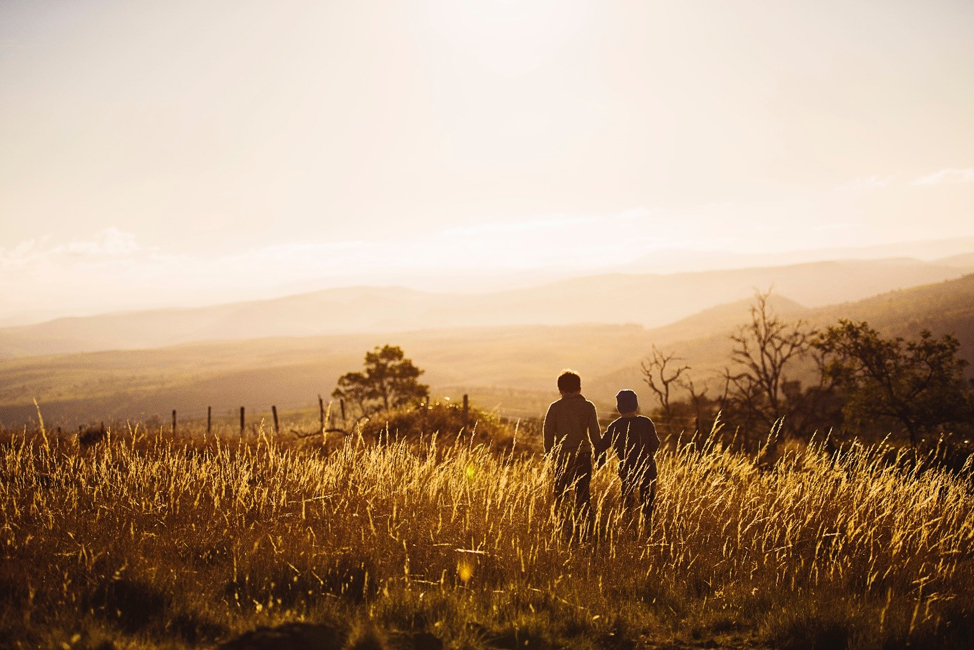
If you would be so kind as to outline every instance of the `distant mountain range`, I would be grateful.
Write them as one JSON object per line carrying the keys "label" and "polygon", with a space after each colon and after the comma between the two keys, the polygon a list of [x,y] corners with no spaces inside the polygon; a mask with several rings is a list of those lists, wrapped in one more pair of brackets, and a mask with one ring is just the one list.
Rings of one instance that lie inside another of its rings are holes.
{"label": "distant mountain range", "polygon": [[0,328],[0,358],[96,351],[146,349],[199,341],[241,340],[268,337],[397,332],[452,328],[524,325],[633,324],[656,328],[721,304],[750,299],[756,290],[771,289],[807,308],[863,299],[883,292],[958,278],[974,264],[971,254],[933,263],[907,258],[819,262],[782,266],[667,274],[609,274],[566,280],[536,287],[481,294],[452,294],[424,292],[397,287],[357,287],[325,290],[269,300],[236,303],[200,308],[124,312],[54,320],[34,325]]}
{"label": "distant mountain range", "polygon": [[[250,412],[267,411],[272,403],[282,409],[313,407],[319,394],[329,395],[340,374],[360,367],[365,350],[386,343],[400,345],[426,373],[422,379],[433,387],[435,400],[469,393],[476,404],[486,407],[500,406],[504,412],[537,417],[555,396],[554,378],[562,368],[571,367],[582,373],[584,392],[608,411],[615,390],[633,386],[646,401],[650,395],[640,381],[639,364],[654,344],[681,356],[701,384],[728,363],[729,333],[748,320],[750,296],[706,309],[675,323],[651,330],[639,325],[528,325],[437,328],[395,333],[364,333],[192,343],[156,349],[42,356],[0,360],[0,423],[11,426],[37,416],[31,399],[38,399],[49,423],[75,423],[92,419],[140,419],[178,409],[182,418],[200,418],[211,405],[216,415],[229,421],[233,410],[244,404]],[[974,274],[962,278],[893,291],[854,302],[810,308],[782,295],[772,295],[772,307],[787,320],[803,319],[820,328],[841,319],[865,320],[888,335],[914,336],[922,329],[954,333],[961,340],[963,356],[974,362]]]}
{"label": "distant mountain range", "polygon": [[637,273],[701,271],[719,269],[784,265],[834,260],[875,260],[897,258],[912,258],[940,264],[952,265],[953,258],[969,257],[974,249],[974,237],[957,237],[959,238],[904,242],[880,245],[755,253],[736,253],[724,251],[706,251],[671,249],[659,250],[626,264],[614,270]]}

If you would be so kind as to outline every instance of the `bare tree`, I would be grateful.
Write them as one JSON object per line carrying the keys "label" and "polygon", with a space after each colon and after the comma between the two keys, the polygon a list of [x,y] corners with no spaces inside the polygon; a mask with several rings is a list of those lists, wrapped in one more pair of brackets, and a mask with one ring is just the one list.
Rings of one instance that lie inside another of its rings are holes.
{"label": "bare tree", "polygon": [[656,395],[660,403],[662,415],[668,419],[672,413],[671,402],[671,392],[674,386],[681,386],[680,377],[691,368],[686,365],[674,367],[675,363],[684,360],[675,356],[674,352],[664,353],[653,344],[651,356],[644,360],[641,365],[644,381]]}
{"label": "bare tree", "polygon": [[809,351],[811,339],[814,333],[803,320],[788,324],[776,314],[769,303],[770,291],[758,292],[750,310],[751,322],[741,326],[731,338],[735,345],[730,359],[737,364],[735,369],[725,369],[725,386],[733,402],[751,423],[769,425],[780,418],[792,416],[800,406],[802,392],[800,383],[786,375],[786,371]]}
{"label": "bare tree", "polygon": [[688,376],[679,383],[689,393],[691,405],[694,411],[695,419],[694,425],[697,432],[701,432],[701,424],[703,409],[706,402],[706,396],[709,390],[706,384],[698,391],[692,378]]}

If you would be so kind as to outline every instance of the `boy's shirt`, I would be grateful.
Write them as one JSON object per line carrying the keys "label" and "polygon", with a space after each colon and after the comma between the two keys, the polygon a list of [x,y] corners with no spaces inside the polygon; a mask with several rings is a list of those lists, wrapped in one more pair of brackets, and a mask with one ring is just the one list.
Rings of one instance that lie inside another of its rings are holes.
{"label": "boy's shirt", "polygon": [[645,462],[646,470],[645,479],[657,479],[657,467],[653,456],[660,446],[660,441],[654,423],[646,416],[624,416],[613,421],[607,428],[602,447],[614,449],[620,460],[620,473],[628,473],[641,467]]}
{"label": "boy's shirt", "polygon": [[597,454],[601,452],[600,444],[602,439],[596,409],[593,403],[585,399],[581,394],[573,393],[564,396],[549,406],[543,425],[543,440],[545,453],[549,452],[559,443],[563,452],[580,452],[587,453],[594,449]]}

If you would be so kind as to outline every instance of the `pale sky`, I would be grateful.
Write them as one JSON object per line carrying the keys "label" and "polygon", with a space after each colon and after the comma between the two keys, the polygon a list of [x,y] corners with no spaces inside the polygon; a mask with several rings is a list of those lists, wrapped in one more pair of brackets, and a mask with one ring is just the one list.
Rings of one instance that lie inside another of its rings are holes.
{"label": "pale sky", "polygon": [[670,249],[756,253],[974,236],[974,3],[967,1],[787,1],[437,0],[415,1],[3,0],[0,4],[0,319],[242,299],[293,289],[366,283],[436,285],[436,277],[602,270]]}

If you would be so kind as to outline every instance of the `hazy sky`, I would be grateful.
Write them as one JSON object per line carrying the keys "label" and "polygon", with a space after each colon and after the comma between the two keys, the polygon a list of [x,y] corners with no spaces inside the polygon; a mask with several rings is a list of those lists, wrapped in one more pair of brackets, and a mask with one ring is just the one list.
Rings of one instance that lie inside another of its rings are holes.
{"label": "hazy sky", "polygon": [[974,3],[963,1],[750,1],[466,0],[312,2],[223,0],[3,0],[0,4],[0,319],[24,313],[60,313],[266,295],[287,287],[403,281],[417,274],[559,269],[602,269],[669,248],[758,252],[974,236]]}

